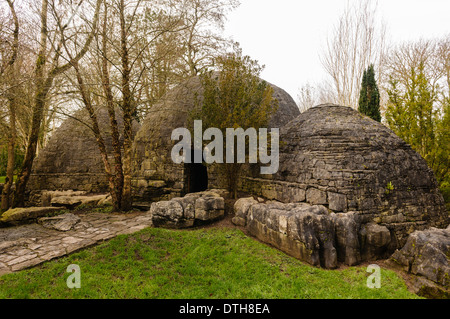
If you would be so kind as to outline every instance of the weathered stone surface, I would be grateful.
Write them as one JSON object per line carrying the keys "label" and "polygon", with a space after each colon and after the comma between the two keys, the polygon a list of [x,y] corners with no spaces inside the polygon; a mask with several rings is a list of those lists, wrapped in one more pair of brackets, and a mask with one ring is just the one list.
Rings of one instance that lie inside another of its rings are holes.
{"label": "weathered stone surface", "polygon": [[187,197],[179,198],[175,198],[171,200],[180,203],[184,211],[184,217],[187,219],[195,219],[195,208],[197,197],[193,196],[185,196]]}
{"label": "weathered stone surface", "polygon": [[333,216],[329,215],[325,207],[321,206],[314,206],[310,207],[302,207],[299,209],[295,210],[288,220],[288,230],[293,237],[299,239],[305,246],[307,250],[303,255],[307,257],[306,261],[315,266],[321,266],[327,268],[335,268],[337,265],[337,256],[335,248],[334,238],[335,231],[332,225],[332,220]]}
{"label": "weathered stone surface", "polygon": [[233,223],[240,226],[245,226],[251,235],[282,250],[295,257],[314,265],[332,269],[337,267],[338,263],[353,266],[365,261],[373,261],[379,259],[386,259],[393,253],[396,242],[392,235],[392,231],[385,226],[373,223],[370,218],[360,212],[334,213],[322,205],[312,205],[305,203],[284,203],[273,201],[263,203],[251,198],[242,198],[235,202]]}
{"label": "weathered stone surface", "polygon": [[[41,150],[33,165],[32,173],[27,187],[30,192],[30,202],[35,205],[41,204],[41,199],[41,191],[63,191],[67,190],[82,191],[90,193],[102,193],[108,191],[108,182],[101,156],[95,137],[90,128],[74,118],[78,119],[86,123],[90,121],[88,112],[83,108],[75,113],[72,118],[67,118],[52,135],[45,148]],[[106,108],[98,108],[96,113],[100,129],[104,138],[107,151],[112,160],[112,143],[109,116]],[[116,109],[116,118],[120,132],[123,132],[123,119],[120,109]],[[133,133],[137,132],[140,126],[135,120],[133,126]]]}
{"label": "weathered stone surface", "polygon": [[336,193],[332,192],[328,192],[328,199],[329,209],[334,211],[337,212],[346,212],[347,210],[347,199],[346,195]]}
{"label": "weathered stone surface", "polygon": [[0,228],[0,276],[12,272],[31,267],[52,259],[66,255],[105,240],[107,240],[121,234],[129,234],[152,226],[152,219],[149,212],[142,213],[114,214],[84,213],[77,215],[81,220],[70,230],[63,232],[48,228],[36,223],[4,228]]}
{"label": "weathered stone surface", "polygon": [[284,251],[315,266],[322,266],[328,268],[335,268],[337,264],[337,255],[334,246],[334,234],[333,218],[323,206],[312,206],[304,203],[296,204],[285,204],[278,202],[273,202],[261,203],[251,198],[239,199],[235,204],[235,217],[232,222],[242,225],[246,225],[249,233],[261,240],[275,246]]}
{"label": "weathered stone surface", "polygon": [[80,205],[90,205],[94,206],[99,204],[100,201],[105,202],[109,194],[105,194],[103,195],[90,195],[80,196],[63,196],[53,197],[51,200],[51,205],[57,207],[63,207],[67,208],[72,209]]}
{"label": "weathered stone surface", "polygon": [[225,203],[223,197],[203,197],[197,199],[195,203],[195,218],[199,220],[204,221],[213,220],[223,216],[224,215]]}
{"label": "weathered stone surface", "polygon": [[7,211],[2,214],[0,220],[0,224],[11,224],[15,225],[32,221],[40,217],[47,215],[47,214],[56,212],[60,210],[60,208],[54,207],[29,207],[27,208],[19,208],[11,209]]}
{"label": "weathered stone surface", "polygon": [[388,228],[374,223],[369,223],[363,226],[362,226],[360,231],[362,256],[364,260],[375,260],[381,258],[387,258],[389,254],[388,247],[391,241],[391,237],[390,232]]}
{"label": "weathered stone surface", "polygon": [[56,197],[69,196],[84,196],[88,192],[84,191],[65,190],[63,191],[43,191],[41,194],[41,205],[45,207],[46,206],[51,206],[51,204],[52,198]]}
{"label": "weathered stone surface", "polygon": [[356,265],[360,263],[361,259],[359,236],[360,223],[358,214],[353,212],[343,213],[336,214],[335,225],[337,252],[339,261],[351,266]]}
{"label": "weathered stone surface", "polygon": [[179,202],[175,201],[162,201],[160,202],[156,202],[151,205],[150,214],[152,215],[153,223],[156,227],[160,227],[164,225],[174,227],[178,224],[183,223],[184,226],[184,221],[183,208]]}
{"label": "weathered stone surface", "polygon": [[104,198],[99,200],[97,204],[99,206],[103,206],[112,205],[112,198],[110,194],[107,194]]}
{"label": "weathered stone surface", "polygon": [[185,228],[194,226],[196,221],[205,222],[210,222],[223,217],[225,210],[225,203],[224,198],[220,196],[221,191],[213,190],[196,193],[191,193],[182,198],[174,198],[169,201],[163,201],[152,203],[150,210],[150,214],[152,215],[153,223],[156,227],[175,228]]}
{"label": "weathered stone surface", "polygon": [[253,205],[259,202],[252,197],[248,197],[250,198],[241,198],[236,201],[234,207],[235,216],[232,218],[232,222],[236,225],[241,226],[246,226],[247,220],[247,215],[248,211],[252,205]]}
{"label": "weathered stone surface", "polygon": [[[136,201],[152,201],[169,200],[175,197],[179,197],[193,190],[188,189],[188,178],[186,165],[173,163],[170,155],[173,146],[177,143],[170,138],[173,130],[180,127],[190,127],[189,114],[198,104],[196,100],[201,101],[203,93],[200,77],[194,77],[181,83],[173,89],[169,91],[153,109],[144,121],[135,139],[133,147],[133,187]],[[271,84],[274,90],[273,96],[278,102],[278,108],[271,118],[268,127],[273,128],[279,128],[300,114],[297,105],[290,95],[283,90]],[[208,188],[223,188],[225,183],[213,167],[208,167]]]}
{"label": "weathered stone surface", "polygon": [[365,225],[364,229],[365,233],[366,241],[367,244],[378,248],[383,247],[384,247],[391,241],[389,229],[384,226],[381,226],[374,223],[370,223],[370,224]]}
{"label": "weathered stone surface", "polygon": [[72,208],[81,204],[81,198],[77,196],[78,197],[72,196],[62,196],[54,198],[51,201],[52,206],[61,207],[70,207]]}
{"label": "weathered stone surface", "polygon": [[335,213],[357,212],[361,217],[361,223],[366,224],[372,221],[388,228],[392,238],[387,251],[393,251],[406,243],[406,238],[411,232],[431,227],[446,228],[450,221],[444,201],[433,173],[424,159],[407,144],[384,125],[373,120],[348,107],[327,104],[314,107],[304,112],[284,126],[280,128],[280,155],[278,172],[268,178],[260,175],[258,170],[247,167],[242,174],[240,188],[246,193],[288,203],[304,201],[314,205],[323,205]]}
{"label": "weathered stone surface", "polygon": [[290,254],[315,266],[320,266],[331,269],[337,267],[337,255],[335,247],[335,233],[333,221],[334,216],[329,214],[326,208],[322,206],[312,206],[305,204],[284,204],[276,202],[270,202],[266,204],[258,203],[250,206],[247,212],[247,221],[246,226],[251,235],[280,249]]}
{"label": "weathered stone surface", "polygon": [[446,289],[432,281],[425,278],[421,276],[414,276],[412,279],[412,292],[420,296],[430,299],[450,299],[450,289]]}
{"label": "weathered stone surface", "polygon": [[40,218],[38,219],[38,223],[42,225],[43,227],[65,232],[70,230],[74,228],[75,225],[81,221],[80,217],[70,213],[66,213],[58,216],[52,217],[46,217]]}
{"label": "weathered stone surface", "polygon": [[408,238],[406,245],[391,256],[391,260],[403,267],[404,270],[413,274],[422,276],[431,281],[441,286],[447,293],[450,297],[450,231],[450,227],[446,229],[431,228],[423,231],[417,231],[411,234]]}
{"label": "weathered stone surface", "polygon": [[322,204],[327,204],[327,196],[326,192],[320,190],[315,188],[309,188],[306,192],[306,201],[311,204],[313,205]]}

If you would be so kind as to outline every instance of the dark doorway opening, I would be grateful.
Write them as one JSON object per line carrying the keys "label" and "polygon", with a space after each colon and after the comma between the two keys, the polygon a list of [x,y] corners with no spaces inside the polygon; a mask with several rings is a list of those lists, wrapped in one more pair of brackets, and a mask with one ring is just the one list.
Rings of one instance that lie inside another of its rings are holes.
{"label": "dark doorway opening", "polygon": [[[203,163],[188,163],[185,164],[186,180],[186,193],[192,193],[204,191],[208,189],[208,174],[206,165]],[[191,158],[192,162],[194,162],[195,154],[194,150],[191,150]],[[203,151],[197,151],[202,152]]]}

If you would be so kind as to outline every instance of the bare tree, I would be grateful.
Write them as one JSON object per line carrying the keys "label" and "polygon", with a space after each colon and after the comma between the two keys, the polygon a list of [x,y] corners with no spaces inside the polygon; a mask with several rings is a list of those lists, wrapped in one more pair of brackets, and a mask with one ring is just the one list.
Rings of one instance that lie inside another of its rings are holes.
{"label": "bare tree", "polygon": [[[215,58],[231,50],[235,44],[229,39],[222,36],[223,29],[227,13],[239,6],[239,0],[167,0],[162,3],[161,12],[148,23],[144,24],[142,30],[148,28],[147,33],[154,34],[154,30],[165,30],[156,37],[141,36],[142,46],[149,49],[138,57],[138,63],[145,67],[143,71],[144,92],[147,98],[147,111],[174,85],[189,77],[199,75],[201,71],[213,66]],[[137,35],[141,30],[136,30]]]}
{"label": "bare tree", "polygon": [[385,112],[386,124],[397,134],[413,147],[418,153],[422,155],[434,172],[439,183],[449,182],[450,125],[450,92],[449,88],[450,62],[450,55],[448,50],[450,41],[450,36],[439,39],[423,39],[415,41],[402,43],[392,48],[386,60],[385,89],[389,97]]}
{"label": "bare tree", "polygon": [[[37,45],[31,85],[26,86],[31,97],[27,102],[30,106],[27,110],[27,121],[17,121],[18,130],[25,140],[25,158],[17,180],[13,206],[23,205],[26,186],[36,154],[44,144],[52,123],[57,114],[71,113],[76,105],[82,104],[88,112],[91,120],[88,125],[92,130],[101,153],[114,204],[115,210],[127,210],[131,208],[131,164],[132,128],[133,120],[156,101],[173,85],[186,77],[194,75],[204,68],[212,65],[213,57],[221,54],[232,43],[219,35],[227,12],[238,5],[238,0],[165,0],[154,2],[142,0],[80,0],[76,2],[69,0],[36,0],[38,17],[30,16],[40,27],[38,31],[28,33]],[[96,114],[99,107],[107,107],[113,145],[113,163],[108,156]],[[123,118],[124,132],[120,135],[117,118],[119,112]],[[69,105],[69,110],[59,109],[61,103]],[[102,23],[101,28],[97,28],[97,23]],[[0,120],[4,122],[5,114]]]}
{"label": "bare tree", "polygon": [[438,60],[438,68],[442,70],[443,76],[445,80],[441,81],[442,89],[442,93],[440,97],[441,99],[441,103],[444,105],[450,106],[450,34],[449,34],[439,41],[437,45],[437,52],[436,52]]}
{"label": "bare tree", "polygon": [[[94,12],[92,16],[93,28],[89,31],[84,43],[70,61],[66,56],[62,55],[62,48],[64,39],[75,37],[79,32],[85,33],[85,28],[82,32],[83,27],[78,28],[74,27],[70,27],[74,18],[78,11],[85,1],[80,0],[73,11],[69,10],[62,10],[61,6],[71,7],[69,3],[62,4],[62,1],[57,2],[53,0],[42,0],[40,12],[40,32],[39,49],[36,61],[35,72],[34,100],[32,112],[30,133],[27,144],[24,161],[16,183],[16,188],[13,203],[14,207],[23,205],[26,187],[30,176],[33,162],[35,158],[39,136],[46,106],[47,98],[56,77],[69,69],[85,55],[94,36],[100,8],[101,0],[96,0]],[[59,32],[54,32],[52,37],[49,31],[48,22],[50,11],[52,19],[64,26]],[[64,23],[61,22],[64,15],[68,18]],[[70,28],[71,36],[67,34]],[[86,5],[92,8],[90,4]]]}
{"label": "bare tree", "polygon": [[[133,139],[133,124],[142,101],[142,92],[147,84],[145,76],[147,71],[152,68],[152,62],[145,59],[147,50],[151,49],[154,42],[167,32],[176,32],[180,20],[170,18],[162,24],[158,24],[149,29],[139,30],[141,26],[145,25],[146,14],[151,14],[152,7],[146,2],[139,0],[134,2],[122,0],[112,1],[102,0],[103,5],[102,24],[101,29],[96,35],[97,45],[92,47],[87,56],[90,60],[83,59],[88,65],[89,73],[77,63],[73,65],[77,80],[76,88],[83,104],[90,116],[89,126],[93,132],[102,157],[106,174],[109,180],[109,184],[114,210],[119,211],[126,211],[131,209],[132,201],[131,176],[131,151]],[[105,145],[96,116],[96,110],[104,105],[109,115],[109,121],[113,150],[114,166],[109,162]],[[119,131],[117,116],[121,116],[123,121],[123,139]],[[85,78],[93,79],[92,87],[86,84]],[[70,47],[65,53],[70,57]],[[94,69],[98,74],[92,75]],[[158,19],[158,15],[150,17]],[[95,85],[96,81],[102,85]]]}
{"label": "bare tree", "polygon": [[[8,101],[9,131],[7,153],[7,161],[6,178],[1,197],[1,211],[7,210],[10,206],[10,202],[11,188],[13,183],[15,160],[16,138],[17,134],[16,127],[16,107],[17,103],[15,85],[14,83],[12,86],[6,90],[6,97]],[[2,59],[0,67],[0,76],[14,77],[14,65],[17,59],[19,44],[19,34],[20,26],[13,0],[6,0],[8,4],[13,20],[14,27],[13,32],[13,39],[11,45],[11,53],[9,57],[5,62]]]}
{"label": "bare tree", "polygon": [[310,108],[322,104],[329,103],[333,103],[336,99],[332,89],[329,84],[325,80],[322,83],[316,84],[307,83],[300,88],[297,98],[297,104],[299,108],[300,112],[304,112]]}
{"label": "bare tree", "polygon": [[377,14],[377,4],[369,0],[367,1],[360,1],[357,5],[347,6],[331,34],[327,38],[326,48],[320,56],[321,62],[326,71],[330,77],[336,96],[336,103],[357,108],[357,104],[362,76],[364,71],[370,64],[374,64],[379,74],[381,75],[386,44],[385,38],[386,30],[384,24],[379,24]]}
{"label": "bare tree", "polygon": [[226,14],[240,5],[239,0],[183,0],[175,3],[183,19],[184,28],[181,34],[183,40],[182,45],[183,58],[187,67],[187,71],[188,75],[193,76],[197,75],[203,70],[213,65],[214,58],[226,52],[232,43],[221,36],[219,31],[223,29],[226,18]]}
{"label": "bare tree", "polygon": [[422,39],[415,41],[401,43],[395,46],[391,47],[384,60],[383,85],[385,89],[390,85],[392,79],[395,79],[401,87],[398,87],[404,91],[410,90],[411,78],[418,69],[422,68],[425,76],[429,82],[433,91],[437,91],[448,86],[449,64],[449,55],[447,50],[449,41],[449,36],[442,39]]}

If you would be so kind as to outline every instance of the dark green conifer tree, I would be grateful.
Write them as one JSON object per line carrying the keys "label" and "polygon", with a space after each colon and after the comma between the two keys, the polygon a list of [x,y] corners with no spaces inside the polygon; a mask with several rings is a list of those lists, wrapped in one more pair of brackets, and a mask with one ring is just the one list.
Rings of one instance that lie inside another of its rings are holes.
{"label": "dark green conifer tree", "polygon": [[376,121],[381,122],[380,103],[380,95],[378,87],[375,79],[375,75],[374,66],[370,65],[368,69],[364,72],[361,87],[359,102],[359,106],[358,111],[370,117]]}

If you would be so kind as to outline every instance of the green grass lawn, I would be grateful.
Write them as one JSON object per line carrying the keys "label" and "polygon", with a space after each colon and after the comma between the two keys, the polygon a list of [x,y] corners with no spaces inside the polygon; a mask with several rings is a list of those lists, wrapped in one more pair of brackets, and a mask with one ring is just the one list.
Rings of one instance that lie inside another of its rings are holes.
{"label": "green grass lawn", "polygon": [[[0,298],[139,298],[206,299],[210,298],[239,299],[250,299],[360,298],[404,298],[419,298],[408,291],[404,282],[394,271],[382,269],[381,289],[369,289],[366,285],[368,275],[365,267],[352,267],[341,270],[324,270],[309,266],[281,252],[244,235],[239,229],[205,229],[186,231],[177,231],[149,228],[135,234],[121,236],[97,246],[90,248],[60,259],[51,261],[34,268],[0,277]],[[81,289],[67,289],[66,281],[70,274],[65,271],[70,264],[78,264],[81,270]]]}

